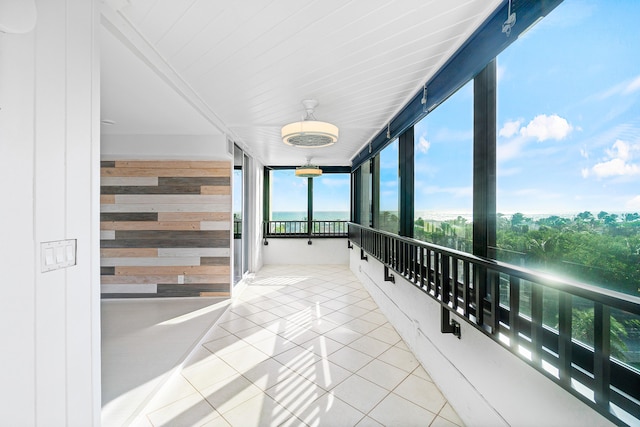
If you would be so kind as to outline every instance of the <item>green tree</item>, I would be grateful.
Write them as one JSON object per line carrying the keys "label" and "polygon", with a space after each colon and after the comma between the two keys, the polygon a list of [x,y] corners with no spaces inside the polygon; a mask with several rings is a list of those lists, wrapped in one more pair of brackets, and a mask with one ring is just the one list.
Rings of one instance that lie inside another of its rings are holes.
{"label": "green tree", "polygon": [[[587,310],[574,309],[572,316],[572,338],[592,346],[594,342],[594,309],[585,309]],[[624,361],[626,360],[625,352],[628,350],[624,340],[628,335],[624,325],[612,316],[610,319],[610,341],[611,355],[619,360]]]}

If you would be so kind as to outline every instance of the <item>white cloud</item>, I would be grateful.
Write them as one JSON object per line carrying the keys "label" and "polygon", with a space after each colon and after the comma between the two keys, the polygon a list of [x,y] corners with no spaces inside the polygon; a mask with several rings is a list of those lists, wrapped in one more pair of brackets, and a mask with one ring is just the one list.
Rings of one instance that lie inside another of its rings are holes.
{"label": "white cloud", "polygon": [[592,175],[598,178],[602,178],[618,176],[631,176],[640,175],[640,165],[631,162],[634,158],[635,152],[640,152],[640,144],[633,145],[621,140],[616,140],[610,149],[605,149],[606,157],[596,164],[589,170],[582,169],[582,177],[586,178]]}
{"label": "white cloud", "polygon": [[629,95],[639,90],[640,90],[640,75],[632,79],[621,82],[610,88],[596,95],[596,98],[601,100],[606,99],[613,96],[625,95]]}
{"label": "white cloud", "polygon": [[625,96],[626,95],[630,94],[638,90],[640,90],[640,76],[637,76],[637,77],[627,84],[624,88],[622,92]]}
{"label": "white cloud", "polygon": [[417,148],[420,153],[426,154],[428,151],[431,145],[429,141],[428,142],[424,136],[420,136]]}
{"label": "white cloud", "polygon": [[627,142],[620,140],[616,140],[611,149],[607,149],[606,152],[609,157],[613,159],[620,159],[624,161],[629,160],[631,147]]}
{"label": "white cloud", "polygon": [[623,159],[618,158],[599,163],[592,167],[592,172],[599,178],[614,176],[631,176],[640,174],[640,167],[635,164],[627,164]]}
{"label": "white cloud", "polygon": [[520,127],[523,121],[519,120],[514,120],[516,121],[507,121],[499,131],[499,136],[507,138],[509,138],[515,135],[520,131]]}
{"label": "white cloud", "polygon": [[550,139],[561,140],[565,138],[574,129],[567,121],[567,120],[555,114],[551,115],[542,114],[535,117],[527,126],[520,129],[520,135],[527,137],[535,137],[540,142]]}
{"label": "white cloud", "polygon": [[627,201],[626,206],[628,209],[639,210],[640,210],[640,195],[638,195]]}

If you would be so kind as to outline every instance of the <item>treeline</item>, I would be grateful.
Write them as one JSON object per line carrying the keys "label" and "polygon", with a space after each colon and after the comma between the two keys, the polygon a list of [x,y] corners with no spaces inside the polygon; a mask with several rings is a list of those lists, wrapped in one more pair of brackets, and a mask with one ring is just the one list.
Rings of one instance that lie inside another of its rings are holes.
{"label": "treeline", "polygon": [[497,220],[497,258],[507,261],[568,276],[580,281],[635,295],[640,294],[640,217],[639,213],[613,214],[602,211],[595,215],[590,212],[584,211],[571,218],[554,215],[536,220],[521,213],[516,213],[509,218],[499,214]]}
{"label": "treeline", "polygon": [[[635,295],[640,295],[640,213],[615,214],[602,211],[595,215],[587,210],[571,217],[553,215],[537,219],[518,213],[509,216],[497,214],[497,241],[495,255],[497,259],[526,267],[548,271],[580,281]],[[414,234],[417,239],[464,251],[471,252],[472,234],[472,224],[459,215],[455,220],[433,221],[419,218],[415,221]]]}

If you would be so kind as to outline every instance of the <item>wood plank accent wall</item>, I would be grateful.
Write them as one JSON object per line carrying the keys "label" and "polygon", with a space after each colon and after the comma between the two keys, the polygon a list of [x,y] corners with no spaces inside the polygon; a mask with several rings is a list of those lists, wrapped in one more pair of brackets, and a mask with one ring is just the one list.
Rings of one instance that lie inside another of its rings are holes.
{"label": "wood plank accent wall", "polygon": [[147,297],[228,296],[230,291],[231,197],[231,161],[102,161],[101,166],[101,280],[103,298]]}

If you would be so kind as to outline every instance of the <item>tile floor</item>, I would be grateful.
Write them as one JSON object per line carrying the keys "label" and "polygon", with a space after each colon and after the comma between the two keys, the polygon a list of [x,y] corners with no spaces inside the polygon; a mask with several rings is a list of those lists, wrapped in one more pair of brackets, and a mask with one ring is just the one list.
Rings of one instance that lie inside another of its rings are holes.
{"label": "tile floor", "polygon": [[139,299],[117,300],[106,299],[101,302],[102,344],[102,425],[106,427],[128,425],[140,412],[149,400],[163,385],[173,371],[179,369],[180,364],[199,343],[201,338],[207,333],[226,310],[230,301],[226,298],[182,298],[180,299]]}
{"label": "tile floor", "polygon": [[188,357],[181,371],[175,374],[147,406],[135,424],[142,426],[306,426],[462,426],[462,422],[360,283],[346,266],[270,266],[261,269],[246,289],[202,340],[203,344]]}

